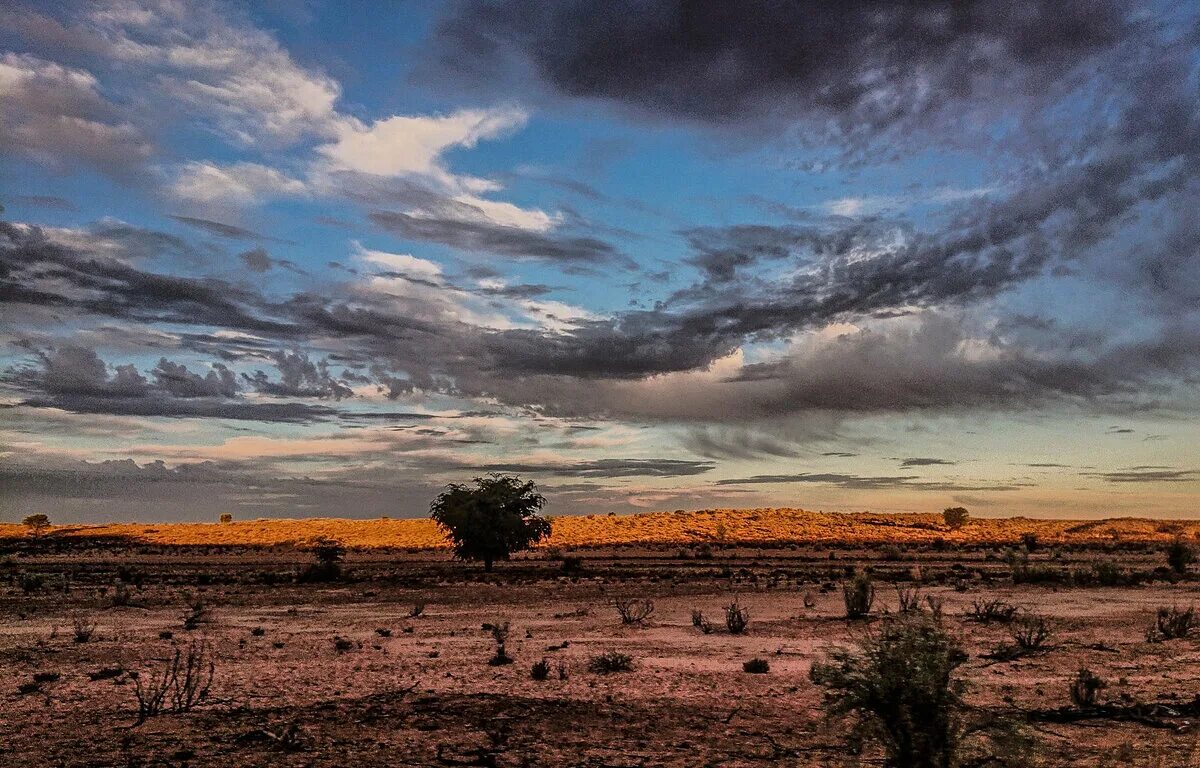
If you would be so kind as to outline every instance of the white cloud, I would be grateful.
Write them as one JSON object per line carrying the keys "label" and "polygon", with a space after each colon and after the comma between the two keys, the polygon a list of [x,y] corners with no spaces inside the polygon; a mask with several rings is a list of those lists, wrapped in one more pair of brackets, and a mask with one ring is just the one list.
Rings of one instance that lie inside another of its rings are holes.
{"label": "white cloud", "polygon": [[232,204],[245,206],[256,203],[266,196],[298,196],[306,193],[305,182],[290,177],[271,167],[256,163],[243,162],[221,165],[209,162],[191,161],[181,167],[170,186],[170,194],[183,201],[207,205],[226,206]]}
{"label": "white cloud", "polygon": [[442,274],[441,266],[433,262],[406,254],[399,254],[365,248],[357,241],[352,241],[356,257],[368,263],[383,266],[388,270],[406,276],[420,279],[440,281]]}
{"label": "white cloud", "polygon": [[332,136],[337,119],[334,105],[341,92],[336,80],[298,65],[271,35],[253,28],[228,22],[229,11],[201,2],[113,2],[96,6],[88,16],[92,26],[106,45],[106,53],[116,60],[158,72],[157,83],[166,95],[191,109],[202,119],[211,120],[219,131],[242,145],[288,146],[307,136]]}
{"label": "white cloud", "polygon": [[369,126],[355,119],[342,119],[337,126],[337,140],[317,149],[337,169],[382,176],[418,175],[431,177],[455,186],[454,178],[445,169],[441,161],[444,151],[454,147],[473,147],[479,140],[496,137],[525,123],[527,116],[523,111],[512,108],[500,108],[489,110],[462,110],[446,116],[394,116],[376,121]]}

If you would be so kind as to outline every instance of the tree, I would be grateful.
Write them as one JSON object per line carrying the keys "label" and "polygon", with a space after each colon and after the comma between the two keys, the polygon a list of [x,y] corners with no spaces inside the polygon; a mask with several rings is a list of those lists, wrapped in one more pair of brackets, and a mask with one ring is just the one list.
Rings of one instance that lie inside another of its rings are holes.
{"label": "tree", "polygon": [[22,520],[23,524],[29,528],[33,536],[37,537],[42,535],[50,526],[50,522],[48,516],[44,514],[35,514],[27,516]]}
{"label": "tree", "polygon": [[967,509],[963,507],[946,508],[943,512],[943,518],[946,525],[952,530],[956,530],[964,526],[969,518],[969,513]]}
{"label": "tree", "polygon": [[513,552],[523,551],[550,534],[550,522],[536,513],[545,506],[545,500],[532,481],[524,482],[514,476],[493,473],[473,480],[474,487],[464,484],[451,484],[430,504],[431,517],[448,533],[456,557],[465,560],[483,560],[485,571],[491,571],[495,559],[507,560]]}
{"label": "tree", "polygon": [[227,524],[232,523],[233,519],[232,514],[228,513],[224,513],[219,516],[219,522],[222,524]]}

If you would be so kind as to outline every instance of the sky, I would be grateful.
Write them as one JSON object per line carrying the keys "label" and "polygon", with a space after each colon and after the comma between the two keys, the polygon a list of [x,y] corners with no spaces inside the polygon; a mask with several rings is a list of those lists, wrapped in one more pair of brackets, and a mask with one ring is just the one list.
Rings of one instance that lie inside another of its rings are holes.
{"label": "sky", "polygon": [[1200,5],[1095,0],[844,3],[492,0],[488,2],[13,2],[0,10],[0,521],[44,511],[56,522],[214,520],[218,517],[422,517],[442,486],[495,471],[537,480],[554,515],[738,507],[930,512],[961,504],[977,515],[1196,517],[1200,508]]}

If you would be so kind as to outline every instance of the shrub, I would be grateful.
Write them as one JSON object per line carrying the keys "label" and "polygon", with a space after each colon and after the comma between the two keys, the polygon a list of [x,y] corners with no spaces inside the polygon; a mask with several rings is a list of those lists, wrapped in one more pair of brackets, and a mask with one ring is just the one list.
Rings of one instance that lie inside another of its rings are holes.
{"label": "shrub", "polygon": [[1026,552],[1031,553],[1036,552],[1040,547],[1039,539],[1036,533],[1028,532],[1021,534],[1020,538]]}
{"label": "shrub", "polygon": [[316,562],[308,566],[300,575],[299,580],[303,582],[330,582],[339,580],[342,575],[342,568],[341,563],[345,554],[345,548],[339,541],[322,537],[317,539],[310,550],[314,557]]}
{"label": "shrub", "polygon": [[743,663],[743,668],[744,672],[752,674],[764,674],[769,672],[769,662],[761,658],[754,658]]}
{"label": "shrub", "polygon": [[110,599],[110,603],[111,607],[121,607],[130,605],[132,601],[132,594],[126,585],[121,582],[114,584]]}
{"label": "shrub", "polygon": [[850,582],[843,584],[843,596],[846,612],[846,617],[853,620],[865,618],[869,614],[875,598],[875,589],[870,575],[864,572],[858,572]]}
{"label": "shrub", "polygon": [[233,518],[231,513],[222,513],[219,517],[219,522],[222,524],[228,524],[232,523]]}
{"label": "shrub", "polygon": [[492,658],[487,662],[491,666],[500,666],[513,663],[513,659],[509,657],[506,651],[506,644],[510,631],[510,622],[506,620],[502,621],[496,621],[487,625],[496,646],[495,652]]}
{"label": "shrub", "polygon": [[1087,668],[1080,668],[1069,689],[1070,698],[1075,707],[1090,708],[1095,706],[1099,692],[1107,687],[1107,682]]}
{"label": "shrub", "polygon": [[416,602],[407,614],[409,618],[419,618],[424,612],[426,605],[424,602]]}
{"label": "shrub", "polygon": [[1001,623],[1010,623],[1018,613],[1019,607],[998,599],[992,600],[974,600],[971,607],[964,613],[964,618],[986,624],[994,622]]}
{"label": "shrub", "polygon": [[88,642],[94,634],[97,625],[90,615],[85,613],[77,613],[72,617],[73,635],[74,642],[82,644]]}
{"label": "shrub", "polygon": [[38,573],[22,572],[19,578],[19,586],[25,594],[30,594],[42,590],[45,583],[45,577]]}
{"label": "shrub", "polygon": [[1195,553],[1192,547],[1185,541],[1181,535],[1176,535],[1167,548],[1166,553],[1169,567],[1177,574],[1182,575],[1186,573],[1189,566],[1195,561]]}
{"label": "shrub", "polygon": [[726,624],[728,631],[732,634],[741,634],[745,632],[748,626],[750,615],[748,609],[742,608],[736,599],[725,609],[726,617]]}
{"label": "shrub", "polygon": [[897,585],[898,605],[899,612],[904,613],[913,613],[922,611],[922,604],[920,590],[917,586],[908,587]]}
{"label": "shrub", "polygon": [[614,651],[608,651],[592,657],[589,661],[588,670],[598,674],[605,674],[628,671],[633,668],[633,658],[629,655]]}
{"label": "shrub", "polygon": [[190,631],[194,630],[206,619],[207,613],[207,607],[206,603],[202,597],[185,594],[184,598],[188,608],[188,612],[184,617],[184,621],[183,625],[185,630]]}
{"label": "shrub", "polygon": [[258,626],[260,627],[255,627],[250,630],[251,635],[255,637],[260,637],[265,636],[266,631],[265,628]]}
{"label": "shrub", "polygon": [[1186,610],[1181,610],[1175,606],[1170,607],[1162,606],[1157,609],[1155,622],[1147,633],[1147,639],[1153,642],[1163,640],[1184,638],[1188,637],[1195,624],[1195,616],[1194,607],[1189,606]]}
{"label": "shrub", "polygon": [[378,636],[382,638],[388,638],[392,636],[393,632],[390,628],[377,628],[375,631]]}
{"label": "shrub", "polygon": [[616,598],[613,602],[623,624],[642,624],[653,614],[655,606],[652,600],[636,598]]}
{"label": "shrub", "polygon": [[215,661],[210,644],[204,639],[197,640],[193,639],[184,650],[176,646],[172,657],[160,671],[144,674],[136,671],[130,673],[138,706],[137,724],[141,724],[148,718],[166,712],[181,713],[189,711],[206,699],[215,673]]}
{"label": "shrub", "polygon": [[334,637],[333,639],[335,652],[338,654],[344,653],[354,649],[355,645],[354,641],[347,638],[339,637]]}
{"label": "shrub", "polygon": [[1049,623],[1044,617],[1034,614],[1025,614],[1014,619],[1010,628],[1010,634],[1019,649],[1026,652],[1038,651],[1044,648],[1052,633]]}
{"label": "shrub", "polygon": [[953,677],[955,670],[967,659],[956,640],[947,633],[939,621],[922,615],[886,617],[879,632],[860,639],[855,649],[831,649],[826,661],[814,663],[810,675],[813,682],[824,687],[830,717],[855,716],[855,737],[872,739],[880,743],[888,757],[885,764],[897,768],[948,768],[953,764],[965,730],[963,692],[965,685]]}
{"label": "shrub", "polygon": [[700,630],[705,634],[711,634],[714,630],[713,624],[704,617],[702,612],[698,609],[693,609],[691,613],[692,625]]}
{"label": "shrub", "polygon": [[967,509],[963,507],[950,507],[943,510],[943,519],[946,526],[953,530],[958,530],[966,524],[969,518],[969,513]]}
{"label": "shrub", "polygon": [[544,658],[534,663],[531,668],[531,679],[541,681],[548,679],[551,669],[548,659]]}

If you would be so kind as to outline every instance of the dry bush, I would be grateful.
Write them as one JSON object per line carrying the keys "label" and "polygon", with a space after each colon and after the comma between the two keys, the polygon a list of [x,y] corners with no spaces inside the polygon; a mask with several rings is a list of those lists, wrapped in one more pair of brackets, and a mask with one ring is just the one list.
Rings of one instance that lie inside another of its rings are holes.
{"label": "dry bush", "polygon": [[514,661],[506,652],[506,644],[510,631],[510,622],[506,620],[502,621],[498,620],[487,625],[496,646],[495,652],[492,658],[487,662],[491,666],[500,666],[510,664]]}
{"label": "dry bush", "polygon": [[869,613],[875,598],[875,590],[871,576],[863,571],[855,574],[851,581],[843,584],[843,595],[847,619],[864,619]]}
{"label": "dry bush", "polygon": [[1152,642],[1188,637],[1195,625],[1195,614],[1194,607],[1190,606],[1185,610],[1181,610],[1176,606],[1160,606],[1157,611],[1155,621],[1147,632],[1147,639]]}
{"label": "dry bush", "polygon": [[705,634],[710,634],[714,631],[714,627],[710,621],[704,616],[701,610],[697,609],[693,609],[691,613],[692,625],[700,630]]}
{"label": "dry bush", "polygon": [[1042,650],[1053,633],[1048,620],[1044,617],[1032,613],[1019,616],[1011,623],[1010,634],[1018,648],[1026,652]]}
{"label": "dry bush", "polygon": [[588,670],[598,674],[605,674],[628,671],[633,668],[633,658],[629,655],[614,651],[608,651],[592,657],[589,661]]}
{"label": "dry bush", "polygon": [[73,638],[75,643],[86,643],[91,639],[95,631],[97,624],[88,613],[80,612],[73,615],[72,619],[73,633]]}
{"label": "dry bush", "polygon": [[904,586],[897,584],[896,587],[898,599],[898,609],[900,613],[917,613],[922,611],[922,598],[919,586]]}
{"label": "dry bush", "polygon": [[998,599],[991,600],[974,600],[971,607],[964,614],[964,618],[969,620],[987,624],[995,622],[1000,623],[1009,623],[1015,618],[1019,610],[1017,606]]}
{"label": "dry bush", "polygon": [[548,679],[551,669],[550,663],[548,659],[544,657],[532,665],[530,675],[533,680],[542,681]]}
{"label": "dry bush", "polygon": [[1174,573],[1181,575],[1186,574],[1188,567],[1195,561],[1195,553],[1192,547],[1185,541],[1181,535],[1176,535],[1168,546],[1166,553],[1169,566]]}
{"label": "dry bush", "polygon": [[622,625],[643,624],[654,612],[655,607],[652,600],[637,598],[617,598],[612,601],[620,617]]}
{"label": "dry bush", "polygon": [[165,712],[178,713],[188,712],[206,699],[215,673],[215,659],[211,646],[206,638],[192,640],[185,649],[176,645],[172,656],[163,668],[149,673],[130,672],[138,705],[137,724],[142,724],[147,719]]}
{"label": "dry bush", "polygon": [[1078,708],[1090,708],[1096,705],[1099,692],[1108,687],[1107,681],[1086,668],[1080,668],[1076,676],[1071,683],[1069,691],[1072,703]]}
{"label": "dry bush", "polygon": [[749,624],[750,616],[748,609],[742,608],[739,604],[737,598],[725,609],[726,617],[726,624],[728,631],[732,634],[741,634],[745,632]]}

